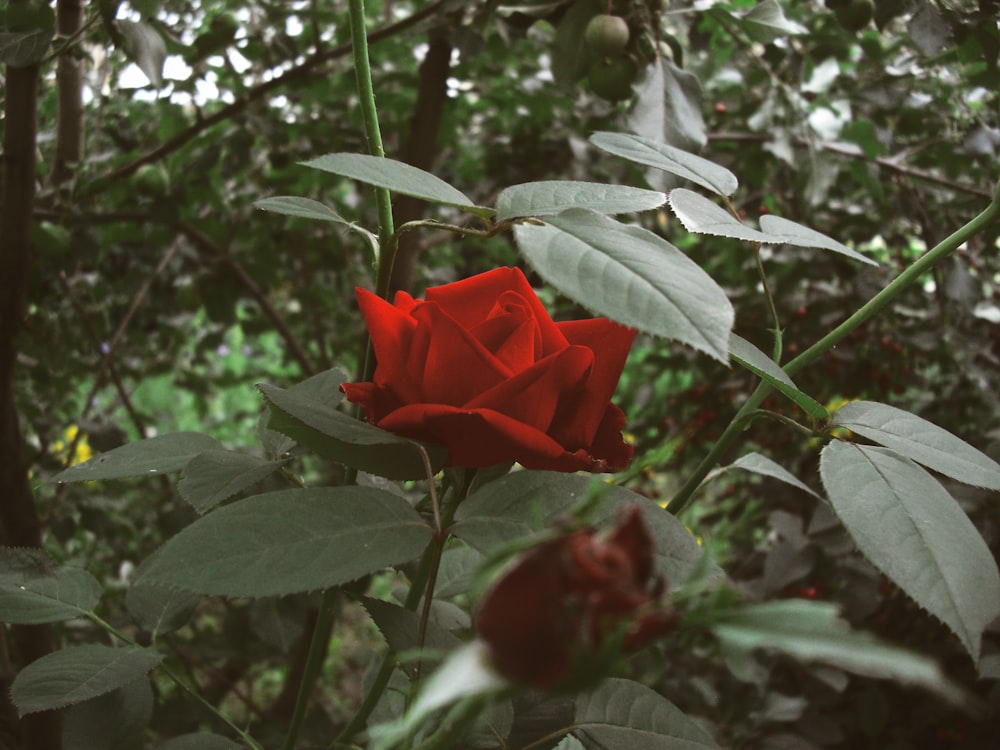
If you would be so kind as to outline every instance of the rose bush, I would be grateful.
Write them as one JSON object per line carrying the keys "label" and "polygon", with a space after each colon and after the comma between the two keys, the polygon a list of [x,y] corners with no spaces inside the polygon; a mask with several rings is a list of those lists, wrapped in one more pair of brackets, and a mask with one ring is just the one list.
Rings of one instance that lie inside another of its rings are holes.
{"label": "rose bush", "polygon": [[587,677],[589,669],[601,665],[594,657],[610,645],[614,656],[619,649],[633,650],[674,628],[676,614],[659,603],[666,587],[662,578],[654,575],[654,545],[639,508],[632,508],[617,528],[604,540],[591,529],[580,530],[528,550],[484,595],[475,618],[476,633],[488,644],[495,666],[509,680],[543,689],[554,689]]}
{"label": "rose bush", "polygon": [[450,464],[476,468],[514,460],[529,469],[615,471],[628,466],[633,450],[620,436],[625,420],[622,411],[610,402],[636,332],[604,318],[554,323],[519,268],[502,268],[428,290],[423,301],[399,291],[392,304],[365,290],[357,290],[358,302],[370,333],[377,361],[373,382],[343,384],[347,399],[362,406],[369,422],[399,435],[447,446]]}

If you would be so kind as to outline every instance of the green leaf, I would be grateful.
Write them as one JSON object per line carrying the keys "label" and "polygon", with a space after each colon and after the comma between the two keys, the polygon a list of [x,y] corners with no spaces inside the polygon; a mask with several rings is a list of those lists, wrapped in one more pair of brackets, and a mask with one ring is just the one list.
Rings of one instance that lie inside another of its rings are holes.
{"label": "green leaf", "polygon": [[150,632],[153,639],[184,626],[188,621],[200,599],[197,595],[173,587],[158,585],[142,580],[145,571],[156,553],[151,557],[144,561],[135,572],[134,581],[127,591],[125,599],[126,609],[139,626]]}
{"label": "green leaf", "polygon": [[45,655],[24,667],[11,685],[11,698],[21,715],[69,706],[107,693],[129,684],[145,675],[159,664],[164,657],[154,649],[130,646],[118,648],[100,645],[86,645],[73,647]]}
{"label": "green leaf", "polygon": [[157,750],[243,750],[244,746],[219,735],[207,733],[190,733],[170,739],[157,746]]}
{"label": "green leaf", "polygon": [[431,538],[431,530],[405,500],[388,492],[366,487],[345,487],[283,490],[241,500],[200,518],[166,543],[148,564],[138,581],[177,587],[197,593],[233,597],[255,597],[283,595],[328,588],[418,557]]}
{"label": "green leaf", "polygon": [[184,467],[182,477],[177,485],[180,495],[200,513],[205,513],[220,503],[234,496],[269,476],[283,465],[285,461],[270,461],[246,454],[223,450],[208,450],[192,458]]}
{"label": "green leaf", "polygon": [[740,239],[764,244],[769,242],[769,237],[757,230],[745,225],[725,210],[700,194],[684,188],[676,188],[669,193],[668,200],[671,208],[682,224],[689,232]]}
{"label": "green leaf", "polygon": [[480,216],[490,216],[494,213],[493,209],[478,206],[460,191],[429,172],[399,161],[387,158],[355,153],[333,153],[304,162],[304,166],[328,172],[430,202],[458,207]]}
{"label": "green leaf", "polygon": [[457,509],[453,534],[486,555],[525,540],[576,510],[594,491],[601,494],[591,520],[597,525],[617,523],[625,508],[639,506],[656,544],[657,569],[675,584],[682,583],[702,568],[704,555],[694,536],[683,524],[652,501],[624,488],[604,483],[587,476],[541,471],[519,471],[492,482],[470,496]]}
{"label": "green leaf", "polygon": [[795,487],[821,500],[817,493],[784,468],[769,458],[758,453],[752,452],[737,459],[731,466],[775,479]]}
{"label": "green leaf", "polygon": [[286,390],[266,384],[258,384],[258,388],[272,407],[268,427],[293,439],[322,456],[379,476],[395,479],[426,478],[427,472],[418,446],[423,445],[429,456],[433,473],[441,468],[447,460],[447,450],[440,446],[425,445],[393,434],[353,418],[337,410],[336,403],[315,399],[294,390]]}
{"label": "green leaf", "polygon": [[891,679],[904,684],[915,685],[931,691],[956,704],[963,702],[964,692],[948,680],[935,662],[923,656],[893,646],[864,633],[852,631],[848,623],[840,618],[835,604],[800,600],[788,600],[748,606],[728,613],[711,627],[716,636],[729,648],[743,650],[762,648],[784,653],[801,660],[822,662],[853,673],[876,678]]}
{"label": "green leaf", "polygon": [[719,195],[728,196],[734,193],[738,187],[738,181],[735,175],[726,168],[700,156],[651,139],[627,133],[607,132],[597,132],[590,137],[590,141],[600,149],[627,159],[633,162],[653,167],[687,179]]}
{"label": "green leaf", "polygon": [[953,630],[975,661],[979,657],[982,631],[1000,612],[1000,572],[986,543],[962,509],[935,479],[911,460],[884,448],[833,441],[821,453],[820,469],[822,481],[834,510],[864,555],[910,597]]}
{"label": "green leaf", "polygon": [[152,715],[154,696],[149,679],[143,676],[123,687],[71,707],[64,713],[62,733],[62,750],[128,750],[142,746],[144,733]]}
{"label": "green leaf", "polygon": [[760,227],[764,234],[769,236],[768,244],[785,244],[802,247],[827,249],[872,266],[879,266],[877,262],[857,252],[845,245],[821,233],[790,220],[770,214],[765,214],[759,218]]}
{"label": "green leaf", "polygon": [[127,444],[96,456],[85,462],[68,468],[51,479],[55,482],[77,482],[160,475],[180,470],[194,457],[207,450],[220,449],[222,444],[210,436],[194,432],[178,432],[155,437]]}
{"label": "green leaf", "polygon": [[475,577],[484,561],[482,553],[466,545],[451,546],[444,551],[438,573],[435,589],[435,597],[445,599],[467,593],[471,588]]}
{"label": "green leaf", "polygon": [[644,211],[659,207],[666,202],[666,194],[628,186],[562,180],[526,183],[505,188],[497,197],[497,222],[517,217],[542,216],[553,215],[570,208],[590,209],[602,214],[614,214]]}
{"label": "green leaf", "polygon": [[586,26],[595,15],[607,11],[607,7],[603,0],[581,0],[571,3],[559,21],[552,45],[551,69],[555,84],[568,90],[586,75],[590,60],[590,56],[586,46],[583,42]]}
{"label": "green leaf", "polygon": [[677,707],[661,695],[639,683],[628,680],[612,678],[604,680],[596,690],[576,697],[573,733],[587,746],[613,749],[638,748],[645,750],[702,750],[719,747],[714,740],[699,724],[688,717]]}
{"label": "green leaf", "polygon": [[733,333],[729,341],[729,352],[732,359],[761,378],[796,404],[812,418],[825,421],[829,416],[825,407],[800,390],[786,373],[769,357],[748,341]]}
{"label": "green leaf", "polygon": [[[699,151],[707,141],[706,129],[702,112],[705,106],[702,86],[698,76],[689,70],[682,69],[680,59],[673,60],[662,54],[659,59],[646,66],[635,86],[636,95],[633,107],[626,117],[626,128],[640,136],[690,152]],[[667,187],[667,175],[656,173],[651,175],[647,172],[647,179],[653,187]]]}
{"label": "green leaf", "polygon": [[749,37],[754,41],[767,44],[785,36],[807,34],[809,30],[799,24],[786,18],[780,4],[775,0],[763,0],[741,19],[740,24]]}
{"label": "green leaf", "polygon": [[163,67],[167,54],[167,50],[165,42],[157,30],[148,24],[144,23],[121,19],[117,19],[116,22],[125,40],[125,50],[129,56],[146,76],[154,88],[159,88],[163,85],[162,76]]}
{"label": "green leaf", "polygon": [[596,313],[650,334],[686,343],[723,361],[727,361],[728,341],[734,318],[733,309],[723,290],[695,263],[669,243],[653,233],[636,226],[626,225],[594,212],[573,209],[548,218],[544,225],[517,225],[513,232],[522,255],[544,279],[570,298]]}
{"label": "green leaf", "polygon": [[101,596],[101,585],[88,571],[73,567],[58,567],[40,551],[11,548],[0,548],[0,622],[15,624],[36,624],[70,620],[93,612]]}
{"label": "green leaf", "polygon": [[320,202],[305,197],[289,196],[276,196],[258,200],[253,203],[255,208],[291,216],[339,223],[350,225],[349,221],[340,216],[337,212]]}
{"label": "green leaf", "polygon": [[[392,651],[398,653],[415,648],[417,643],[421,616],[417,613],[400,606],[376,599],[365,597],[360,601],[369,614]],[[462,641],[455,635],[432,620],[427,623],[424,644],[424,648],[435,650],[450,651],[462,646]]]}
{"label": "green leaf", "polygon": [[881,403],[865,401],[853,401],[845,404],[833,415],[832,424],[844,427],[931,469],[963,483],[1000,491],[1000,465],[975,448],[951,433],[909,412]]}
{"label": "green leaf", "polygon": [[44,58],[48,52],[51,43],[55,35],[55,28],[40,28],[24,31],[0,31],[0,64],[4,64],[12,68],[26,67],[35,64]]}

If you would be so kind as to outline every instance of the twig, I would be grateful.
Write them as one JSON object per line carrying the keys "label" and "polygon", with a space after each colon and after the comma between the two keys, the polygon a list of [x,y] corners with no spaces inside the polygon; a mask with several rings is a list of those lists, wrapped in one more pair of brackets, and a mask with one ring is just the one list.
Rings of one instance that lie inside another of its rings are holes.
{"label": "twig", "polygon": [[[107,371],[116,388],[123,405],[134,425],[140,438],[145,438],[146,430],[143,422],[133,405],[115,364],[113,359],[108,359]],[[64,272],[60,271],[59,277],[71,304],[76,311],[85,332],[97,352],[101,350],[101,344],[88,313],[77,297]],[[74,455],[80,433],[79,430],[73,439],[69,455]]]}
{"label": "twig", "polygon": [[[182,147],[208,129],[238,114],[250,104],[266,96],[275,89],[308,79],[317,67],[326,62],[350,54],[353,47],[352,43],[346,42],[331,48],[318,51],[299,65],[272,79],[261,83],[250,89],[240,98],[209,116],[199,119],[187,129],[164,142],[149,152],[94,180],[80,191],[80,195],[92,195],[134,172],[144,165],[154,163]],[[367,34],[368,43],[373,43],[401,32],[436,14],[444,6],[444,0],[438,0],[395,23]]]}
{"label": "twig", "polygon": [[[956,191],[989,199],[994,195],[991,190],[957,182],[945,177],[897,162],[894,157],[869,157],[862,152],[841,144],[828,142],[819,142],[813,144],[824,150],[856,160],[875,164],[882,168],[920,180],[940,185]],[[767,142],[772,140],[771,136],[765,133],[727,132],[720,132],[708,135],[709,141],[722,142],[726,141],[743,142]],[[795,142],[799,145],[805,145],[804,139],[796,138]]]}

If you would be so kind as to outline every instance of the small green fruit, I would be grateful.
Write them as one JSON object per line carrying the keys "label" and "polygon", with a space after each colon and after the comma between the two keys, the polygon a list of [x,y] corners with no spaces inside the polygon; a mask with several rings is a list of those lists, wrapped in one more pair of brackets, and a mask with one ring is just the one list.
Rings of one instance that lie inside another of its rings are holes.
{"label": "small green fruit", "polygon": [[630,34],[628,25],[622,17],[604,14],[600,14],[591,19],[584,32],[584,38],[587,45],[592,54],[597,57],[609,57],[621,54],[629,42]]}
{"label": "small green fruit", "polygon": [[874,6],[872,0],[849,0],[845,4],[839,5],[833,9],[836,19],[841,26],[848,31],[857,32],[866,27],[873,18]]}
{"label": "small green fruit", "polygon": [[631,87],[637,76],[638,69],[635,63],[627,56],[620,56],[607,59],[599,59],[591,63],[588,72],[588,80],[594,93],[607,100],[614,102],[622,101],[631,97],[633,92]]}
{"label": "small green fruit", "polygon": [[147,164],[140,167],[137,171],[134,178],[134,184],[139,194],[155,198],[163,198],[170,194],[170,176],[162,164]]}

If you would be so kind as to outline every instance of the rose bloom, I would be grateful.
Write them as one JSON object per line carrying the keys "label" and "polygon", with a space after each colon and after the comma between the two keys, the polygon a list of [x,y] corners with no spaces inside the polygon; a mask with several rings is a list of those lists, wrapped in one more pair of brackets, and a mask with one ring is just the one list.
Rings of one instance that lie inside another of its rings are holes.
{"label": "rose bloom", "polygon": [[653,575],[653,543],[639,508],[632,508],[618,527],[603,540],[590,528],[547,542],[526,552],[484,595],[476,613],[474,627],[479,637],[486,642],[497,669],[511,681],[547,690],[570,686],[587,673],[588,661],[600,661],[598,656],[611,637],[620,638],[617,649],[631,651],[672,630],[677,620],[673,610],[659,604],[664,590],[663,579]]}
{"label": "rose bloom", "polygon": [[348,399],[362,406],[369,422],[396,434],[444,446],[449,450],[449,466],[482,467],[515,460],[530,469],[612,471],[627,467],[633,450],[620,436],[625,420],[621,409],[610,403],[636,331],[603,318],[555,323],[549,316],[520,269],[501,268],[457,282],[427,289],[424,301],[398,291],[392,304],[360,288],[356,298],[369,330],[377,360],[373,382],[342,384]]}

